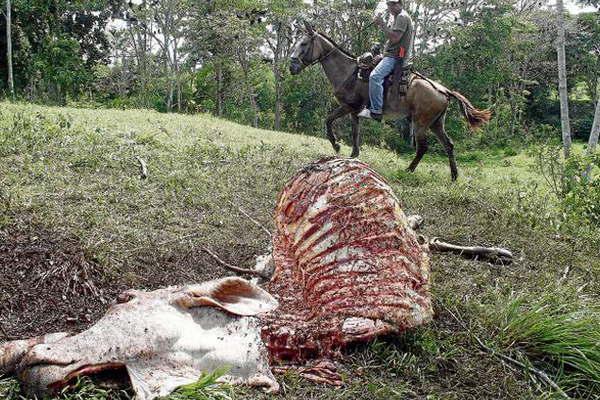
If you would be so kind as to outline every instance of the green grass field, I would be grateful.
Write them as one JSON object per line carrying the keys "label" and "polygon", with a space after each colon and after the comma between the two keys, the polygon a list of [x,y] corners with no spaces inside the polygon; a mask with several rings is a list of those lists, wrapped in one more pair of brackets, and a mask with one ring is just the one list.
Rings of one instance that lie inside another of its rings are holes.
{"label": "green grass field", "polygon": [[[153,288],[227,275],[201,248],[207,246],[231,263],[247,267],[268,248],[268,236],[239,212],[241,208],[272,230],[272,213],[278,191],[303,164],[333,153],[328,140],[250,128],[205,115],[189,116],[140,111],[89,110],[0,103],[0,336],[21,338],[57,330],[84,328],[102,315],[115,295],[127,287]],[[525,151],[511,157],[484,149],[468,153],[458,150],[459,180],[451,184],[446,158],[427,154],[414,175],[404,171],[413,154],[399,156],[389,151],[363,146],[361,158],[389,180],[407,213],[425,217],[424,234],[457,243],[506,247],[517,256],[513,265],[499,266],[449,255],[432,255],[432,285],[437,318],[427,326],[350,350],[340,367],[347,385],[339,389],[311,384],[292,373],[278,377],[283,389],[280,395],[266,395],[248,388],[214,388],[210,378],[196,388],[176,394],[172,398],[365,399],[495,399],[600,398],[600,243],[598,226],[567,226],[555,199]],[[61,396],[66,399],[126,398],[129,394],[102,390],[84,381],[77,389]],[[0,398],[19,399],[19,389],[14,378],[0,378]],[[148,179],[140,179],[139,157],[147,163]],[[46,252],[25,257],[24,249],[41,247]],[[65,268],[52,268],[56,260],[68,261]],[[351,149],[344,146],[341,153],[348,155]]]}

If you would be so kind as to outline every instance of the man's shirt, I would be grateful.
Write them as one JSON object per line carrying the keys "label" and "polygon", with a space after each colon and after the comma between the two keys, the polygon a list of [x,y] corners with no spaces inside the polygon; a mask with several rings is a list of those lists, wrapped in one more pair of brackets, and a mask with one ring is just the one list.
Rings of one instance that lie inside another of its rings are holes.
{"label": "man's shirt", "polygon": [[398,33],[402,34],[401,39],[396,43],[392,44],[389,39],[385,44],[384,56],[409,59],[412,51],[413,33],[413,22],[410,16],[403,10],[395,17],[391,16],[388,25],[389,28]]}

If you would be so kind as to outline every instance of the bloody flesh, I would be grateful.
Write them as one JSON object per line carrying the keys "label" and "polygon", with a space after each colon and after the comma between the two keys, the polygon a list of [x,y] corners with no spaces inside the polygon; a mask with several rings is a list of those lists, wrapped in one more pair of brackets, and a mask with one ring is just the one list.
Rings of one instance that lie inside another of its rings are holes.
{"label": "bloody flesh", "polygon": [[308,359],[334,356],[350,342],[369,340],[379,335],[401,331],[430,321],[433,313],[429,293],[428,251],[418,243],[416,235],[411,229],[396,197],[385,180],[365,164],[357,160],[333,158],[320,160],[302,169],[286,184],[279,197],[275,212],[274,258],[275,272],[265,289],[280,302],[279,308],[263,317],[263,338],[269,350],[272,361],[287,361],[300,362]]}

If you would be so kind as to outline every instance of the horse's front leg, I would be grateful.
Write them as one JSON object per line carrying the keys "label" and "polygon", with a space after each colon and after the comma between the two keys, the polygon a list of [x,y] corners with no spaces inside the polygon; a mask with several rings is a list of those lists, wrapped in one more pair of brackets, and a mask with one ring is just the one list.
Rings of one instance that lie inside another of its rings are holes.
{"label": "horse's front leg", "polygon": [[326,119],[326,124],[327,136],[331,143],[336,153],[340,153],[340,147],[337,143],[337,139],[333,130],[333,122],[339,118],[344,116],[350,113],[351,109],[346,106],[342,105],[333,110]]}
{"label": "horse's front leg", "polygon": [[352,158],[356,158],[359,156],[360,150],[360,136],[359,119],[356,113],[352,113],[352,137],[353,149],[350,157]]}

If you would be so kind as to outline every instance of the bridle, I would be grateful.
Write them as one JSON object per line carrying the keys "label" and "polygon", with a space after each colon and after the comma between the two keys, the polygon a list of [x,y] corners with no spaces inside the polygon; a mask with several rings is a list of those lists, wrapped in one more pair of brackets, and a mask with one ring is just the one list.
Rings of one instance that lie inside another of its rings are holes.
{"label": "bridle", "polygon": [[[300,61],[305,68],[309,67],[324,60],[331,55],[334,51],[339,50],[339,47],[345,46],[353,37],[349,37],[338,46],[328,41],[332,47],[326,54],[321,56],[309,63],[306,63],[303,58],[298,57],[297,59]],[[359,30],[358,34],[360,34],[370,27],[375,24],[372,22],[367,24],[360,30]],[[311,36],[311,46],[314,46],[314,38],[319,32],[315,32],[311,33],[307,32],[306,33]],[[311,53],[313,48],[311,47]]]}
{"label": "bridle", "polygon": [[[309,63],[306,63],[303,58],[298,57],[298,59],[302,64],[305,68],[311,66],[324,60],[336,50],[338,50],[336,46],[332,44],[331,43],[332,47],[326,54],[319,57]],[[314,45],[314,37],[319,33],[313,33],[312,35],[308,34],[311,36],[311,52],[313,51]]]}

